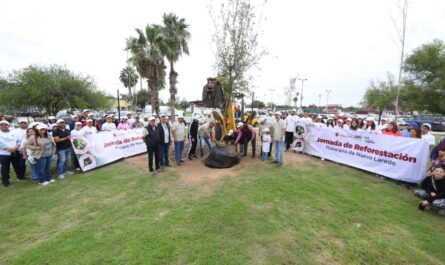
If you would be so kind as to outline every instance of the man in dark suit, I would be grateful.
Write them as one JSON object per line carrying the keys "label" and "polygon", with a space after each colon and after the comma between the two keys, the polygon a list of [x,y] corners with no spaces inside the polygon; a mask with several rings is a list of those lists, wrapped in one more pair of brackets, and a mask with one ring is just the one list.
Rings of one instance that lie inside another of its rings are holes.
{"label": "man in dark suit", "polygon": [[[147,146],[148,160],[149,173],[153,175],[161,171],[159,161],[160,144],[161,140],[160,131],[158,126],[156,126],[156,121],[154,117],[150,117],[148,126],[144,128],[143,133],[143,140]],[[154,156],[155,168],[153,168],[153,158]]]}
{"label": "man in dark suit", "polygon": [[162,169],[167,166],[171,166],[169,164],[169,149],[171,142],[171,132],[170,125],[165,114],[162,114],[160,118],[162,118],[161,119],[157,126],[159,130],[160,134],[160,165],[161,169]]}

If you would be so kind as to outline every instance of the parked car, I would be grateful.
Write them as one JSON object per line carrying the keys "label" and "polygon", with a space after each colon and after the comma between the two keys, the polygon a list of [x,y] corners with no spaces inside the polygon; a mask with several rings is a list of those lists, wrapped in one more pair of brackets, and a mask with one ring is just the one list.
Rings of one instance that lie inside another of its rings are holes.
{"label": "parked car", "polygon": [[415,116],[405,119],[407,123],[412,122],[416,122],[419,126],[425,123],[427,123],[431,124],[432,130],[433,131],[445,131],[445,119],[442,117],[435,116],[429,115],[422,115],[420,116]]}

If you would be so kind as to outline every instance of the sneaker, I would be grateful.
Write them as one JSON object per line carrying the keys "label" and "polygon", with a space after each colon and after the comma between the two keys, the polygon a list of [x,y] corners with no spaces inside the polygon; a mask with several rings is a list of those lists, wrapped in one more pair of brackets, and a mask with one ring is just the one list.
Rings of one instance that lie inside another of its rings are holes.
{"label": "sneaker", "polygon": [[181,162],[179,162],[175,163],[179,166],[181,165]]}
{"label": "sneaker", "polygon": [[63,175],[59,175],[58,178],[61,180],[65,178],[66,177],[62,174]]}
{"label": "sneaker", "polygon": [[154,171],[158,173],[158,172],[162,172],[165,171],[161,168],[157,169]]}
{"label": "sneaker", "polygon": [[81,169],[80,168],[76,168],[76,171],[80,171]]}
{"label": "sneaker", "polygon": [[156,172],[154,171],[150,171],[148,172],[152,175],[156,175]]}
{"label": "sneaker", "polygon": [[57,180],[52,179],[48,182],[51,183],[53,183]]}
{"label": "sneaker", "polygon": [[188,156],[188,160],[193,160],[192,156]]}
{"label": "sneaker", "polygon": [[180,163],[184,163],[185,161],[184,160],[180,160]]}
{"label": "sneaker", "polygon": [[65,175],[68,175],[69,176],[74,174],[75,173],[71,171],[67,171],[66,170]]}
{"label": "sneaker", "polygon": [[39,183],[39,185],[45,186],[51,183],[50,182],[46,181],[42,183]]}

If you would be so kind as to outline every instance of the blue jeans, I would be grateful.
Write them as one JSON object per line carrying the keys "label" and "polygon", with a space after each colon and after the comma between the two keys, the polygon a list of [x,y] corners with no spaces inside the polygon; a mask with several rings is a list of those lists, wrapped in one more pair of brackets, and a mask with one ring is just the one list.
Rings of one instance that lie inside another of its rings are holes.
{"label": "blue jeans", "polygon": [[204,145],[207,144],[209,149],[209,152],[212,148],[212,146],[211,142],[209,138],[204,136],[199,136],[200,148],[200,152],[201,158],[204,154]]}
{"label": "blue jeans", "polygon": [[159,163],[161,168],[162,168],[169,165],[169,148],[170,144],[162,144],[160,145],[159,154]]}
{"label": "blue jeans", "polygon": [[59,176],[64,174],[68,169],[68,160],[71,152],[71,148],[67,148],[69,149],[59,150],[57,150],[57,154],[58,158],[57,163],[57,173]]}
{"label": "blue jeans", "polygon": [[268,152],[263,152],[262,151],[261,160],[266,161],[268,160]]}
{"label": "blue jeans", "polygon": [[31,172],[31,177],[33,181],[37,181],[39,180],[38,175],[38,164],[36,160],[36,163],[33,164],[29,163],[30,164]]}
{"label": "blue jeans", "polygon": [[175,143],[175,159],[178,164],[181,160],[184,149],[184,145],[185,141],[178,141],[176,142]]}
{"label": "blue jeans", "polygon": [[283,164],[283,141],[274,140],[275,152],[275,162],[280,163],[278,164]]}
{"label": "blue jeans", "polygon": [[39,183],[42,183],[46,181],[50,181],[52,179],[51,172],[51,166],[52,156],[47,156],[49,157],[41,157],[41,158],[37,160],[38,174]]}

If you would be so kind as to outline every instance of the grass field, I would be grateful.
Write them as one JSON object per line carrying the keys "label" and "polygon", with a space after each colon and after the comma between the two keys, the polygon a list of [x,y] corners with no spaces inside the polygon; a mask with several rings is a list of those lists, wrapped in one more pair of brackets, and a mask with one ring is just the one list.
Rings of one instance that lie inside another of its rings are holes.
{"label": "grass field", "polygon": [[367,173],[333,163],[298,155],[292,161],[286,158],[287,165],[279,167],[266,163],[247,161],[230,170],[199,174],[200,161],[188,162],[192,174],[185,176],[174,168],[155,177],[147,175],[143,157],[132,162],[126,160],[83,174],[77,174],[45,187],[38,186],[29,182],[15,182],[7,189],[1,189],[0,220],[0,264],[269,264],[445,264],[445,218],[432,212],[417,211],[418,200],[407,190],[388,181],[383,181]]}

